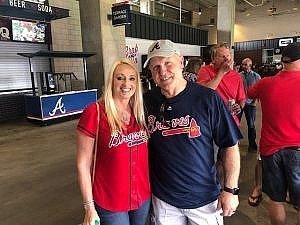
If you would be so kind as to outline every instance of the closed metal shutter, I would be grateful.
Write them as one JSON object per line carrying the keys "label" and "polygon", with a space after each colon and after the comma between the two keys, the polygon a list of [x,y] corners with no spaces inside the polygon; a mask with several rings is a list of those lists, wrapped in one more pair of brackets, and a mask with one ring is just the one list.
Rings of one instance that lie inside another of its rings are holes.
{"label": "closed metal shutter", "polygon": [[[1,41],[0,44],[0,91],[9,91],[26,89],[31,88],[31,79],[28,58],[17,55],[17,53],[31,53],[36,52],[42,50],[48,50],[47,45],[45,44],[30,43],[14,42],[9,42]],[[50,71],[50,63],[48,58],[32,58],[32,72],[45,72]]]}

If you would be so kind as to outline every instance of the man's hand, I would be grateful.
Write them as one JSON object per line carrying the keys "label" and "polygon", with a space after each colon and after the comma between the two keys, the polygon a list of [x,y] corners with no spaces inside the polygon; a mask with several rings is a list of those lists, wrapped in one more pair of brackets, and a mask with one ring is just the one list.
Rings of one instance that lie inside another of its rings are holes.
{"label": "man's hand", "polygon": [[225,216],[232,216],[235,212],[239,204],[238,195],[234,195],[230,193],[223,191],[222,191],[219,197],[218,202],[217,210],[222,209],[223,213],[220,215]]}
{"label": "man's hand", "polygon": [[223,63],[220,66],[217,73],[220,74],[224,75],[231,70],[232,70],[233,61],[231,58],[230,60],[224,59]]}

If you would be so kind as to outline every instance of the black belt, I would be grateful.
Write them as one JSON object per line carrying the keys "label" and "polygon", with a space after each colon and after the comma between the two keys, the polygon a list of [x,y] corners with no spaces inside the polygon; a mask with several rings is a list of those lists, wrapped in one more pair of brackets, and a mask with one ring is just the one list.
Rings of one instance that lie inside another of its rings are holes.
{"label": "black belt", "polygon": [[300,146],[289,146],[284,148],[294,150],[300,151]]}

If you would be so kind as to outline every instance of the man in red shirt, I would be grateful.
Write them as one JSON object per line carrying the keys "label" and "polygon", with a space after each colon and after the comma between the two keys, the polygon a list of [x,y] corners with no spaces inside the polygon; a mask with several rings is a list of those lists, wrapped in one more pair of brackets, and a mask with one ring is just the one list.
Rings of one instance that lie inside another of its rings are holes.
{"label": "man in red shirt", "polygon": [[270,198],[269,205],[269,212],[271,225],[286,225],[286,215],[283,202],[286,202],[287,190],[289,194],[289,202],[297,209],[297,225],[300,225],[300,115],[300,106],[299,102],[300,98],[300,43],[292,43],[285,48],[282,53],[283,70],[274,76],[264,78],[256,83],[248,89],[248,96],[253,99],[258,99],[261,101],[262,115],[262,124],[260,144],[260,152],[262,159],[263,192],[267,194]]}
{"label": "man in red shirt", "polygon": [[238,116],[245,104],[246,97],[244,89],[243,82],[242,78],[239,73],[232,69],[233,61],[231,57],[230,49],[226,43],[222,43],[215,45],[211,48],[211,52],[212,64],[210,65],[204,66],[199,70],[198,74],[198,78],[197,82],[205,86],[215,90],[221,97],[227,106],[231,103],[230,109],[235,120],[238,126],[240,123]]}

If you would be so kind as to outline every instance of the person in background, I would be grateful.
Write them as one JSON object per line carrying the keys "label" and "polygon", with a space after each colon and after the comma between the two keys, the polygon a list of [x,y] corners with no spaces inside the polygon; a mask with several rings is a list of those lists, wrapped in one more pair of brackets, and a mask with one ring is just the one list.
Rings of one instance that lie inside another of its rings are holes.
{"label": "person in background", "polygon": [[299,102],[300,96],[300,42],[290,44],[284,48],[282,54],[283,70],[274,76],[263,78],[248,89],[248,96],[253,99],[257,99],[261,101],[262,117],[262,125],[259,149],[262,160],[262,189],[269,197],[269,213],[271,225],[287,225],[284,204],[289,191],[289,203],[293,205],[297,211],[297,225],[300,225],[300,115],[300,106]]}
{"label": "person in background", "polygon": [[[153,79],[158,86],[146,94],[144,98],[147,111],[147,124],[150,135],[149,144],[150,176],[152,192],[153,215],[152,219],[159,225],[218,225],[223,224],[223,216],[229,216],[233,215],[238,205],[238,181],[240,166],[240,157],[237,143],[241,134],[220,96],[210,89],[192,82],[187,82],[183,77],[183,58],[173,42],[169,40],[157,40],[148,48],[148,56],[144,66],[149,66]],[[223,165],[225,169],[225,188],[220,192],[220,186],[216,177],[213,142],[223,149]]]}
{"label": "person in background", "polygon": [[239,73],[241,69],[241,65],[236,63],[234,63],[233,69],[237,72]]}
{"label": "person in background", "polygon": [[231,56],[230,49],[226,43],[220,43],[212,46],[211,51],[212,64],[205,66],[201,67],[198,74],[198,78],[197,82],[216,91],[222,98],[226,105],[230,105],[230,109],[236,123],[240,126],[240,122],[238,116],[245,104],[246,97],[245,93],[242,79],[238,72],[232,69],[233,63]]}
{"label": "person in background", "polygon": [[198,73],[199,70],[203,64],[203,60],[201,58],[197,57],[194,57],[189,59],[187,64],[184,69],[183,75],[186,80],[188,81],[195,82],[197,81]]}
{"label": "person in background", "polygon": [[[144,225],[147,217],[150,205],[150,188],[148,170],[148,152],[147,141],[148,137],[145,126],[145,121],[142,96],[142,89],[139,74],[135,66],[128,59],[123,59],[114,63],[105,85],[105,90],[102,98],[98,103],[92,104],[85,109],[81,117],[77,127],[77,164],[79,184],[83,200],[83,204],[85,211],[84,225],[95,225],[95,221],[101,220],[101,225]],[[94,143],[97,143],[96,150],[96,159],[93,160]],[[91,174],[91,168],[94,168],[94,180]]]}
{"label": "person in background", "polygon": [[[247,123],[248,131],[248,140],[249,144],[248,149],[249,152],[257,152],[256,133],[255,123],[256,115],[256,100],[252,99],[247,96],[246,102],[242,112],[244,112]],[[242,60],[242,66],[241,68],[242,70],[241,75],[243,80],[246,96],[247,94],[247,89],[261,79],[260,75],[255,72],[251,69],[252,67],[252,61],[250,58],[246,58]]]}
{"label": "person in background", "polygon": [[[259,205],[262,200],[261,179],[261,158],[257,152],[256,133],[255,123],[256,117],[256,100],[252,99],[247,96],[246,102],[243,110],[247,122],[248,132],[248,152],[254,152],[258,154],[255,168],[255,172],[254,185],[252,189],[251,193],[248,198],[249,205],[255,207]],[[246,95],[247,95],[247,91],[249,87],[256,83],[257,81],[261,79],[260,75],[252,70],[252,61],[249,57],[242,60],[241,69],[241,74],[243,81]]]}

